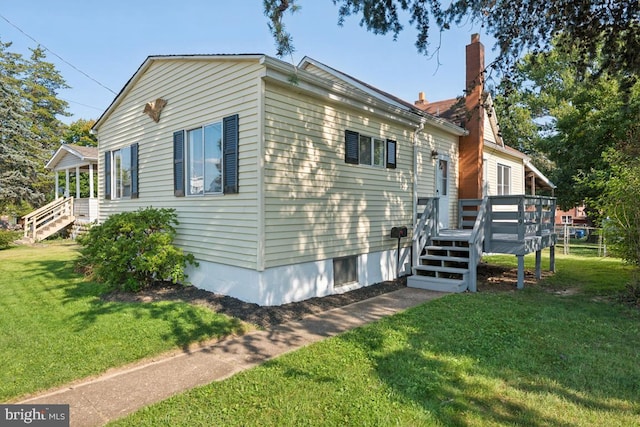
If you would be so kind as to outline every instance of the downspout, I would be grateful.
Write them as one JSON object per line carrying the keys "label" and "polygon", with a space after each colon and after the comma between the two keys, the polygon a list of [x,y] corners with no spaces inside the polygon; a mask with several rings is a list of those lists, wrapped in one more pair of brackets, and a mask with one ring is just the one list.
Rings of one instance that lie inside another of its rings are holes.
{"label": "downspout", "polygon": [[[425,125],[424,118],[417,127],[414,133],[413,150],[413,192],[412,215],[412,229],[415,228],[415,223],[417,216],[418,187],[418,152],[419,136],[424,129],[424,123]],[[413,253],[411,253],[411,258],[410,267],[413,268]],[[413,251],[413,242],[410,249]],[[412,236],[412,242],[414,237]]]}

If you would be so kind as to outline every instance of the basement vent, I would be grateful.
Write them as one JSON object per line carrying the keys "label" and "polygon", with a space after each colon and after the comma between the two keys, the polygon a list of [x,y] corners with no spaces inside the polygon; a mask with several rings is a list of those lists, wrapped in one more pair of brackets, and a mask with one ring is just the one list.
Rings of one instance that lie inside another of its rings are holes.
{"label": "basement vent", "polygon": [[333,259],[334,281],[334,287],[338,287],[353,283],[358,282],[357,265],[357,256],[348,256],[350,257],[337,258]]}

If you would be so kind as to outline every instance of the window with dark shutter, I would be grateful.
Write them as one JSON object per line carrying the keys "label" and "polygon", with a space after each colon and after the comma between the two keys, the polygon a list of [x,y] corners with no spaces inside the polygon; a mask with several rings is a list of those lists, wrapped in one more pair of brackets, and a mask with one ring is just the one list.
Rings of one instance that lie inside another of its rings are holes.
{"label": "window with dark shutter", "polygon": [[105,200],[109,200],[111,197],[111,152],[106,150],[104,160],[104,175],[105,179],[104,184],[104,196]]}
{"label": "window with dark shutter", "polygon": [[185,190],[184,165],[185,161],[184,156],[184,131],[178,131],[173,133],[173,146],[174,152],[173,156],[174,164],[174,195],[177,197],[181,197],[185,196]]}
{"label": "window with dark shutter", "polygon": [[223,118],[223,167],[224,171],[223,176],[223,190],[224,194],[231,194],[239,192],[238,173],[239,166],[238,162],[239,130],[239,115],[234,115]]}
{"label": "window with dark shutter", "polygon": [[131,154],[131,198],[139,198],[138,181],[138,143],[131,144],[130,156]]}
{"label": "window with dark shutter", "polygon": [[396,141],[387,139],[387,156],[386,167],[389,168],[396,168],[396,157],[397,143]]}
{"label": "window with dark shutter", "polygon": [[345,162],[351,164],[359,164],[359,134],[356,132],[348,130],[345,130]]}

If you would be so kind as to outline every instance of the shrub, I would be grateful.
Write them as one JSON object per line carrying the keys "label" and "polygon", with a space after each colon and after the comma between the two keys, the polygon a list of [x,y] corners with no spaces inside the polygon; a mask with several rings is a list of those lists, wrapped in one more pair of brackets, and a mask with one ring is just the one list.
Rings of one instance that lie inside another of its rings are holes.
{"label": "shrub", "polygon": [[137,291],[156,282],[167,281],[180,284],[186,277],[184,270],[187,263],[197,264],[192,254],[184,254],[182,250],[172,245],[176,234],[177,216],[174,209],[158,209],[149,207],[132,212],[125,212],[110,216],[103,224],[92,227],[86,234],[77,239],[81,245],[79,265],[85,272],[90,272],[94,279],[105,284],[111,288],[122,290]]}
{"label": "shrub", "polygon": [[14,241],[20,238],[21,232],[17,231],[5,230],[0,230],[0,249],[4,249],[10,247],[13,241]]}

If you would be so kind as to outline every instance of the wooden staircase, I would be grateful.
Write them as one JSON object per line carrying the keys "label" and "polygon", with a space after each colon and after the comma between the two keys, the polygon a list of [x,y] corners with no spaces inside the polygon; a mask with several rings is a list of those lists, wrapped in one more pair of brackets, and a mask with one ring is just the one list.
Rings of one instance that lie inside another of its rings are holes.
{"label": "wooden staircase", "polygon": [[24,223],[24,235],[22,241],[26,243],[33,243],[44,239],[72,224],[75,220],[73,205],[73,197],[67,197],[58,199],[38,209],[23,217]]}
{"label": "wooden staircase", "polygon": [[424,289],[445,292],[463,292],[467,290],[475,292],[476,288],[477,265],[479,264],[483,250],[487,201],[487,197],[483,199],[470,201],[468,205],[460,207],[459,222],[463,229],[447,229],[439,230],[438,225],[438,198],[419,200],[419,204],[426,205],[414,230],[413,240],[414,244],[413,249],[414,254],[412,271],[413,275],[407,278],[407,286]]}
{"label": "wooden staircase", "polygon": [[462,292],[468,289],[470,254],[470,249],[468,240],[470,233],[458,234],[446,232],[458,230],[442,230],[437,237],[433,237],[430,244],[425,246],[421,254],[418,258],[418,264],[413,266],[413,275],[408,278],[408,286],[417,288],[448,292]]}

